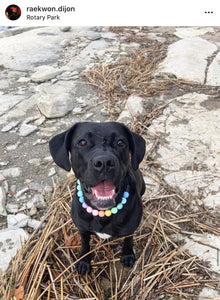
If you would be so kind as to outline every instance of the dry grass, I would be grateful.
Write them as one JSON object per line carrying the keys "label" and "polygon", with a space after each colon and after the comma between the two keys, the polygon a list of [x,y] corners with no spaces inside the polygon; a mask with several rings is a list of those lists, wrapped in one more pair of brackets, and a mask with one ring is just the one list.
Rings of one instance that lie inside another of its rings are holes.
{"label": "dry grass", "polygon": [[122,239],[111,240],[103,243],[94,236],[92,242],[92,273],[83,277],[78,276],[75,266],[80,245],[79,235],[70,218],[70,205],[72,192],[68,186],[56,190],[50,203],[50,207],[42,223],[43,227],[37,228],[28,241],[19,252],[3,278],[1,295],[2,299],[24,299],[28,300],[53,299],[141,299],[168,299],[172,295],[180,299],[194,299],[203,285],[215,288],[217,281],[212,278],[209,268],[200,261],[198,257],[191,256],[172,239],[173,234],[184,232],[185,225],[191,223],[196,226],[198,232],[208,231],[214,234],[219,234],[218,230],[198,221],[200,216],[196,214],[179,215],[173,204],[176,200],[176,206],[182,206],[183,200],[176,194],[167,194],[167,190],[161,184],[161,192],[156,198],[148,199],[143,199],[144,207],[144,218],[134,237],[137,260],[133,269],[129,270],[122,267],[120,263],[120,247]]}

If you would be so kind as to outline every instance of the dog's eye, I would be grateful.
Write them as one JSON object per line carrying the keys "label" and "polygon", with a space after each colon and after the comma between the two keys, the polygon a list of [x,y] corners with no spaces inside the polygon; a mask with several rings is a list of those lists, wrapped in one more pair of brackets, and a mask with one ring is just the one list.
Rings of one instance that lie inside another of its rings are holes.
{"label": "dog's eye", "polygon": [[124,141],[120,139],[120,141],[119,139],[117,143],[119,147],[124,147],[125,146],[125,142]]}
{"label": "dog's eye", "polygon": [[79,146],[81,147],[85,147],[87,145],[87,141],[83,139],[81,139],[78,143]]}

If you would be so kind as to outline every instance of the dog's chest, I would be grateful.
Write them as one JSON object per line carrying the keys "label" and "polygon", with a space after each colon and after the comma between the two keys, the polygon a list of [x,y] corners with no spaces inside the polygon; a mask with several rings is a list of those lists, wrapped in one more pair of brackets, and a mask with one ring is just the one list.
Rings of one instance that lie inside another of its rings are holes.
{"label": "dog's chest", "polygon": [[111,235],[104,233],[95,232],[95,233],[99,238],[103,239],[107,239],[111,238]]}

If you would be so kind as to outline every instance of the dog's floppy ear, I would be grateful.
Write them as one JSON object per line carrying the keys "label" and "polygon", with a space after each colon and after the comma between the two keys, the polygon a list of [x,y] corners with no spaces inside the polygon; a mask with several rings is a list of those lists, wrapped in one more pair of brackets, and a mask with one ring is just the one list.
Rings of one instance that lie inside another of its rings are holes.
{"label": "dog's floppy ear", "polygon": [[71,167],[69,156],[69,153],[71,144],[72,136],[78,124],[76,124],[73,126],[68,130],[55,136],[51,139],[49,143],[49,147],[51,155],[53,158],[55,163],[60,167],[66,170],[66,171],[70,171]]}
{"label": "dog's floppy ear", "polygon": [[145,154],[145,140],[139,135],[131,131],[124,125],[125,128],[128,134],[129,145],[131,153],[131,165],[134,170],[137,170],[140,163],[143,159]]}

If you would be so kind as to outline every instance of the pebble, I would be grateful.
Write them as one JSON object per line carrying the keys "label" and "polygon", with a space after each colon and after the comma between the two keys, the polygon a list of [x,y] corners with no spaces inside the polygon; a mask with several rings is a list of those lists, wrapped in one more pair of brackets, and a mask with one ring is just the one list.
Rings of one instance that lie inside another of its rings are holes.
{"label": "pebble", "polygon": [[13,167],[15,168],[10,168],[2,170],[1,169],[1,173],[4,177],[8,178],[7,177],[15,178],[21,176],[22,172],[21,168],[19,167]]}
{"label": "pebble", "polygon": [[93,41],[97,40],[101,38],[101,34],[97,32],[91,31],[82,31],[78,34],[81,36],[85,37],[90,40]]}
{"label": "pebble", "polygon": [[40,83],[51,79],[55,77],[59,74],[62,73],[62,70],[55,68],[51,66],[45,65],[43,65],[37,68],[39,69],[34,73],[32,74],[31,79],[34,82]]}
{"label": "pebble", "polygon": [[29,189],[30,188],[26,187],[20,190],[16,193],[15,197],[18,198],[28,191]]}
{"label": "pebble", "polygon": [[59,31],[63,32],[67,32],[71,31],[71,28],[73,27],[69,26],[62,26],[58,28],[61,30]]}
{"label": "pebble", "polygon": [[19,131],[19,136],[25,137],[29,135],[38,130],[38,127],[33,125],[27,124],[22,124]]}
{"label": "pebble", "polygon": [[30,182],[29,185],[29,189],[35,191],[41,192],[43,189],[42,185],[36,182]]}
{"label": "pebble", "polygon": [[19,213],[15,215],[10,214],[7,216],[7,220],[8,228],[16,227],[17,228],[22,228],[26,226],[27,226],[29,218],[30,217],[22,213]]}
{"label": "pebble", "polygon": [[18,213],[19,208],[18,204],[14,203],[7,203],[6,208],[8,213],[12,214],[17,213]]}
{"label": "pebble", "polygon": [[7,132],[11,130],[17,126],[17,125],[21,122],[17,120],[14,120],[10,122],[1,129],[2,132]]}
{"label": "pebble", "polygon": [[28,209],[33,209],[31,208],[35,207],[40,209],[45,207],[45,202],[43,196],[41,194],[38,194],[34,195],[32,199],[28,201],[26,205]]}
{"label": "pebble", "polygon": [[40,166],[41,164],[41,159],[37,158],[33,158],[33,159],[28,160],[28,163],[34,166]]}
{"label": "pebble", "polygon": [[34,219],[28,219],[28,224],[27,222],[28,227],[35,229],[36,227],[40,226],[41,223],[42,222]]}
{"label": "pebble", "polygon": [[48,177],[54,176],[56,173],[56,169],[55,168],[51,168],[48,173]]}

